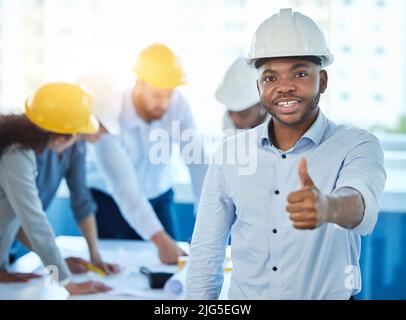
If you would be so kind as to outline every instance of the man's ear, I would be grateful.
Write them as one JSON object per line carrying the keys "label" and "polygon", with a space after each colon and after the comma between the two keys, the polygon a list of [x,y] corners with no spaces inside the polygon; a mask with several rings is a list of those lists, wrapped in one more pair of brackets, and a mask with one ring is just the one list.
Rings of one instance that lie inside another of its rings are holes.
{"label": "man's ear", "polygon": [[135,85],[134,89],[136,94],[138,95],[142,92],[145,85],[145,82],[139,79],[137,79]]}
{"label": "man's ear", "polygon": [[320,88],[320,93],[325,93],[326,89],[327,89],[328,79],[328,75],[326,70],[321,70],[320,73],[320,80],[319,84]]}

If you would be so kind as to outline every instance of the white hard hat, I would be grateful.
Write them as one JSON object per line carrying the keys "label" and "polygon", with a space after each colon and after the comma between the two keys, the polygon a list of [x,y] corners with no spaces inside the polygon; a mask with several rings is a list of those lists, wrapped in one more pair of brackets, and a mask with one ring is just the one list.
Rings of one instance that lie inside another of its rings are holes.
{"label": "white hard hat", "polygon": [[122,96],[113,80],[105,74],[98,72],[90,72],[85,74],[84,74],[77,78],[76,83],[77,83],[85,87],[93,95],[93,111],[96,117],[107,130],[110,134],[117,134],[121,131],[119,119],[122,103]]}
{"label": "white hard hat", "polygon": [[254,65],[256,60],[262,58],[284,57],[305,56],[315,56],[320,58],[322,67],[330,65],[333,61],[333,55],[329,52],[324,35],[316,23],[308,17],[298,12],[292,12],[292,9],[281,9],[279,14],[275,14],[261,23],[256,32],[252,41],[251,50],[247,58],[247,64]]}
{"label": "white hard hat", "polygon": [[257,71],[249,67],[243,57],[240,57],[230,66],[226,72],[222,81],[216,91],[215,98],[226,107],[229,111],[233,111],[237,112],[245,110],[259,103],[260,101],[256,85],[257,75]]}

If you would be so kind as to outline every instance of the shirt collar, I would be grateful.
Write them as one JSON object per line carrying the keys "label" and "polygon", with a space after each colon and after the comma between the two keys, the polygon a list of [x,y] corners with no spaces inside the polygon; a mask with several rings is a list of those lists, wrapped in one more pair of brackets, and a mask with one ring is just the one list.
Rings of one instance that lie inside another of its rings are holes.
{"label": "shirt collar", "polygon": [[[313,142],[316,147],[321,143],[322,138],[327,127],[328,123],[327,119],[320,109],[317,116],[315,121],[312,125],[298,141],[292,149],[293,149],[302,141],[307,139]],[[269,136],[268,128],[272,120],[272,116],[268,121],[263,124],[258,128],[259,132],[259,137],[258,146],[263,148],[269,145],[272,146],[272,140]]]}
{"label": "shirt collar", "polygon": [[304,139],[306,138],[310,140],[314,143],[315,146],[318,146],[320,144],[324,134],[327,127],[327,119],[323,113],[319,110],[316,120],[308,130],[299,140],[299,141]]}

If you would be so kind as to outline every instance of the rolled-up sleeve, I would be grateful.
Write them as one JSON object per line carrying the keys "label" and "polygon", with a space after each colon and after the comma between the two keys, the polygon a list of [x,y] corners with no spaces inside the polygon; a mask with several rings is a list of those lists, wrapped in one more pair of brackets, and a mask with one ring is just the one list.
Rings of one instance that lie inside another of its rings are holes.
{"label": "rolled-up sleeve", "polygon": [[94,161],[119,207],[121,212],[128,223],[139,233],[141,237],[148,240],[159,231],[163,230],[162,225],[156,215],[156,214],[148,200],[139,187],[136,170],[130,161],[128,156],[118,140],[118,138],[109,134],[105,134],[92,148]]}
{"label": "rolled-up sleeve", "polygon": [[359,235],[367,235],[371,233],[377,221],[379,209],[379,198],[384,189],[386,174],[384,167],[384,157],[381,145],[378,139],[370,133],[364,133],[357,144],[349,152],[345,159],[337,179],[335,190],[345,187],[349,187],[358,191],[362,196],[365,206],[363,218],[359,225],[350,230]]}
{"label": "rolled-up sleeve", "polygon": [[227,194],[225,190],[225,181],[222,166],[217,164],[212,164],[208,169],[203,186],[202,193],[195,226],[192,239],[190,254],[190,261],[186,279],[186,299],[218,299],[221,289],[223,281],[223,266],[226,246],[232,225],[235,219],[235,206],[232,200]]}
{"label": "rolled-up sleeve", "polygon": [[72,153],[71,160],[69,164],[69,168],[66,175],[66,181],[70,191],[70,195],[71,207],[77,222],[79,222],[86,218],[90,215],[95,213],[97,209],[97,206],[86,183],[86,146],[84,142],[77,142]]}

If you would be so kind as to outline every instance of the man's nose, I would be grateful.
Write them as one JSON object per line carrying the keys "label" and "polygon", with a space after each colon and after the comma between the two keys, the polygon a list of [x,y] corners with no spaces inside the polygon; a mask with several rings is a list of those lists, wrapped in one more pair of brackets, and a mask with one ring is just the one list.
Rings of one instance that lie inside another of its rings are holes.
{"label": "man's nose", "polygon": [[285,78],[287,79],[281,79],[279,82],[278,87],[277,89],[278,93],[285,93],[294,92],[296,89],[296,87],[291,79]]}

